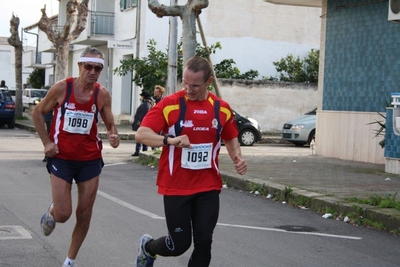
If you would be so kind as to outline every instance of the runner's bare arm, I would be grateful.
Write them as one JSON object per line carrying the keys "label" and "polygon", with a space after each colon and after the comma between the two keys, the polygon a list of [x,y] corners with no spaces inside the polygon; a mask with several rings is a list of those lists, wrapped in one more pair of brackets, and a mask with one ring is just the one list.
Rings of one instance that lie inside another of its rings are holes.
{"label": "runner's bare arm", "polygon": [[65,92],[65,82],[61,81],[53,85],[47,93],[45,98],[40,101],[37,105],[32,112],[32,117],[36,130],[44,145],[51,142],[45,126],[44,118],[43,115],[51,111],[55,106],[63,100]]}
{"label": "runner's bare arm", "polygon": [[62,102],[64,98],[66,85],[65,80],[63,80],[53,85],[47,93],[45,98],[39,102],[32,112],[32,118],[37,132],[44,146],[44,152],[47,157],[52,157],[59,153],[58,146],[52,142],[45,127],[44,114],[50,112],[57,104]]}
{"label": "runner's bare arm", "polygon": [[141,126],[137,131],[135,134],[135,142],[147,145],[153,147],[159,147],[163,146],[163,142],[164,136],[160,135],[155,132],[150,128],[149,127]]}
{"label": "runner's bare arm", "polygon": [[118,131],[115,125],[114,118],[111,108],[111,97],[108,91],[104,87],[100,87],[99,98],[99,102],[100,114],[105,125],[107,130],[107,134],[110,145],[114,148],[118,147],[119,146],[119,142],[120,140],[118,135]]}
{"label": "runner's bare arm", "polygon": [[[135,135],[135,142],[142,143],[140,144],[145,144],[152,147],[160,147],[164,145],[171,145],[182,148],[184,147],[187,148],[192,148],[192,146],[189,139],[187,135],[183,135],[175,137],[167,137],[158,134],[151,129],[147,127],[141,125]],[[164,144],[164,139],[166,138],[166,144]]]}
{"label": "runner's bare arm", "polygon": [[234,138],[230,140],[224,140],[224,143],[229,155],[231,158],[234,164],[235,168],[237,172],[238,173],[242,175],[246,173],[247,169],[247,164],[246,162],[243,158],[242,160],[240,145],[237,139],[238,138]]}

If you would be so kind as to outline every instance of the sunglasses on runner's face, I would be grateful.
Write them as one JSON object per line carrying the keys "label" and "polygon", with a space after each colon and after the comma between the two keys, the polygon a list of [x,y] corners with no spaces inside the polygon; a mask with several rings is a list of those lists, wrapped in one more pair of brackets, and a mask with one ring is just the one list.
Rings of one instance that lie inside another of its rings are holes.
{"label": "sunglasses on runner's face", "polygon": [[101,72],[103,68],[103,66],[94,65],[86,63],[81,63],[86,70],[91,71],[93,68],[95,71],[96,72]]}

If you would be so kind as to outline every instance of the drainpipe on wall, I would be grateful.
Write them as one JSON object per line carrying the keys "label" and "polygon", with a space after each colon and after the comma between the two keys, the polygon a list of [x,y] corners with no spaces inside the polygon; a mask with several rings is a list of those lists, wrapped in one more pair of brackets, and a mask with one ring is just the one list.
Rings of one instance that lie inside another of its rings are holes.
{"label": "drainpipe on wall", "polygon": [[[136,13],[136,31],[134,39],[135,37],[136,39],[136,52],[135,57],[138,58],[139,58],[140,50],[140,39],[141,19],[141,0],[138,0],[137,2]],[[131,106],[132,110],[131,111],[132,116],[134,116],[136,107],[136,103],[135,105],[132,105],[133,98],[138,94],[134,94],[134,92],[138,91],[138,87],[135,83],[132,89]],[[133,72],[132,75],[133,77]]]}
{"label": "drainpipe on wall", "polygon": [[[36,56],[35,62],[37,65],[38,61],[38,34],[34,33],[28,32],[28,29],[23,29],[24,32],[28,34],[31,34],[36,36],[36,53],[35,57]],[[22,36],[21,37],[22,39]]]}

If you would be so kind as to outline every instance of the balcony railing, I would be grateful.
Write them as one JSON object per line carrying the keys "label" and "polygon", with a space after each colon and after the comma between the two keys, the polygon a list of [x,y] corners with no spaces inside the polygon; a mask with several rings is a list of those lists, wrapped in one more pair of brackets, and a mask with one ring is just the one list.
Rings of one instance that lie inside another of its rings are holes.
{"label": "balcony railing", "polygon": [[42,64],[42,53],[40,52],[36,53],[38,52],[32,51],[28,51],[30,59],[29,57],[28,62],[31,64],[29,65]]}
{"label": "balcony railing", "polygon": [[114,35],[114,23],[115,19],[114,18],[115,16],[113,12],[112,12],[90,11],[91,15],[91,20],[90,35]]}
{"label": "balcony railing", "polygon": [[[112,12],[90,11],[90,35],[114,35],[114,30],[115,14]],[[56,33],[60,33],[62,30],[64,26],[59,26],[55,25],[54,24],[53,29]]]}

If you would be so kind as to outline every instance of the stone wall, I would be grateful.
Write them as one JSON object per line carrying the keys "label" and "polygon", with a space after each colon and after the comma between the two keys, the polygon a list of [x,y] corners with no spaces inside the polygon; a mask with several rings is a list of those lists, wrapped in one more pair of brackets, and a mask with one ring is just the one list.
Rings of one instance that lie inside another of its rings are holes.
{"label": "stone wall", "polygon": [[282,127],[285,122],[303,114],[316,108],[318,99],[317,90],[317,84],[297,83],[262,81],[232,80],[228,79],[218,79],[218,83],[221,97],[229,103],[234,110],[241,114],[255,119],[259,122],[262,132],[273,134],[281,134]]}

